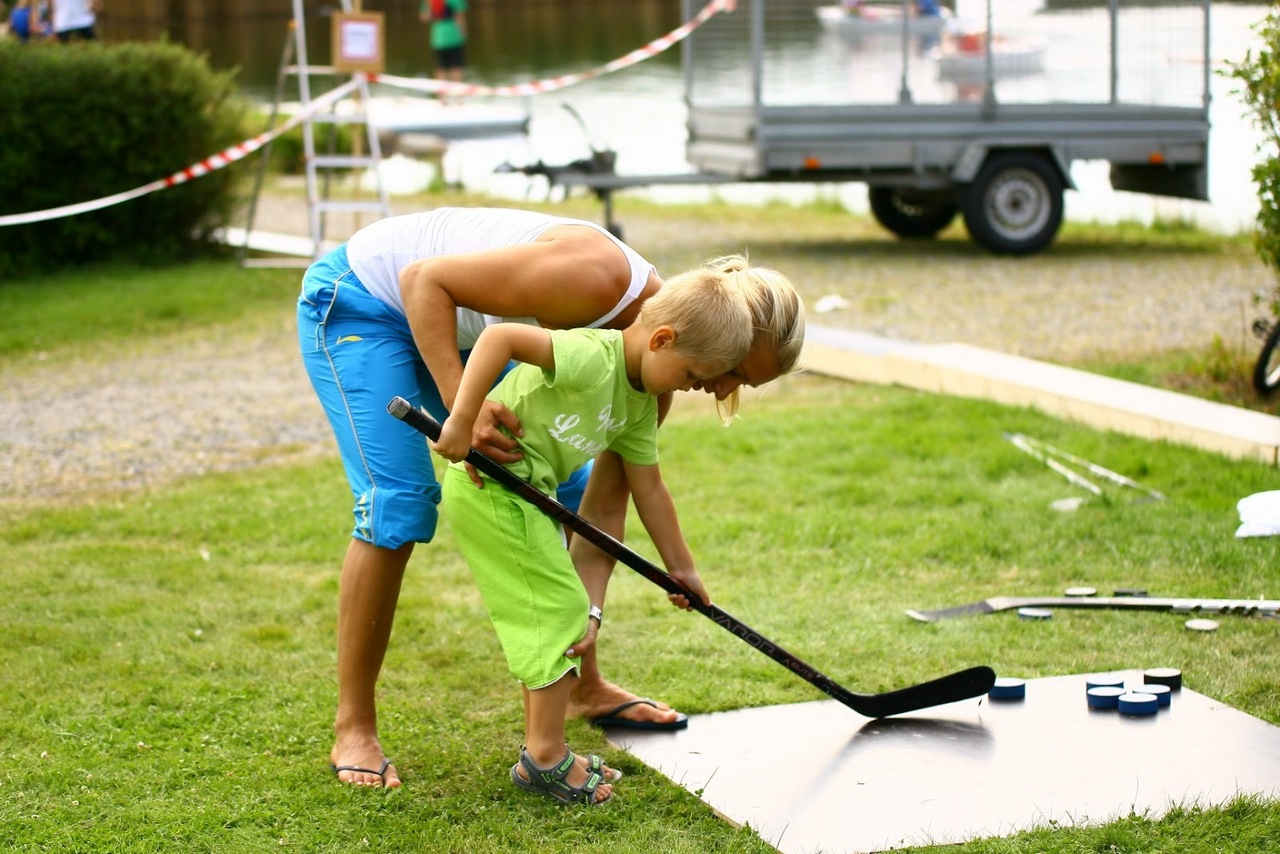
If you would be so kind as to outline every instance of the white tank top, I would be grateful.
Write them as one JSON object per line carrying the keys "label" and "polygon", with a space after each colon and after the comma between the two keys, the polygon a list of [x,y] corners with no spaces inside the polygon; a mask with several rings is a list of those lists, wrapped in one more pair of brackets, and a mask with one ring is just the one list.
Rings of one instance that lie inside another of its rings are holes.
{"label": "white tank top", "polygon": [[[403,316],[405,309],[399,281],[400,273],[406,265],[423,258],[483,250],[532,242],[548,228],[567,224],[588,226],[608,236],[623,251],[631,269],[631,280],[626,292],[613,309],[587,326],[594,328],[603,326],[634,301],[642,291],[654,267],[629,247],[592,222],[520,210],[496,208],[440,208],[435,210],[386,218],[362,228],[351,237],[346,246],[348,260],[353,271],[368,291]],[[496,317],[460,307],[457,311],[458,349],[470,349],[485,326],[500,322],[515,322],[538,325],[533,317]]]}

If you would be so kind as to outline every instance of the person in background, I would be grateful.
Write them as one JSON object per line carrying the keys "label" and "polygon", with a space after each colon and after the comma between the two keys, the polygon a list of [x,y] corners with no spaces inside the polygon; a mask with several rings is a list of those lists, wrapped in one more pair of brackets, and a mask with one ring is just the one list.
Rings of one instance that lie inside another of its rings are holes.
{"label": "person in background", "polygon": [[8,24],[10,34],[23,43],[27,43],[33,39],[40,40],[46,38],[51,34],[43,3],[34,3],[30,0],[17,0],[10,14]]}
{"label": "person in background", "polygon": [[[467,468],[464,463],[485,395],[506,405],[521,422],[524,459],[509,468],[517,477],[552,497],[561,482],[607,447],[621,454],[639,514],[673,580],[708,602],[657,462],[658,396],[692,388],[734,368],[748,353],[755,337],[746,291],[758,286],[758,273],[739,257],[718,260],[672,279],[641,307],[639,317],[623,330],[548,330],[516,323],[499,323],[483,330],[466,364],[453,408],[432,448],[452,463],[444,478],[443,505],[488,610],[512,674],[522,685],[525,733],[519,759],[509,772],[514,786],[567,803],[599,804],[609,799],[618,775],[595,757],[576,757],[565,741],[565,718],[582,651],[593,640],[603,619],[604,578],[581,577],[565,548],[560,525],[503,485]],[[689,610],[688,597],[672,594],[672,603]],[[520,363],[490,392],[512,359]]]}
{"label": "person in background", "polygon": [[53,33],[60,43],[68,43],[72,41],[91,41],[96,39],[96,16],[101,10],[101,0],[50,0],[50,7]]}
{"label": "person in background", "polygon": [[[460,83],[466,63],[467,28],[466,23],[467,0],[420,0],[420,19],[430,25],[429,43],[435,58],[435,78],[442,81]],[[441,101],[447,103],[449,98],[447,93],[441,93]]]}

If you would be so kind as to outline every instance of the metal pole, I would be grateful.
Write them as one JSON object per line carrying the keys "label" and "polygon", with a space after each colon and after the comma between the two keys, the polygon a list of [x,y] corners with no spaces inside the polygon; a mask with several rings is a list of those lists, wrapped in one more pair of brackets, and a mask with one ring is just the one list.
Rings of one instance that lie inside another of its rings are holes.
{"label": "metal pole", "polygon": [[986,7],[986,22],[985,67],[986,83],[983,98],[983,110],[986,115],[994,114],[996,107],[994,60],[993,49],[994,37],[992,0],[987,0]]}
{"label": "metal pole", "polygon": [[899,103],[910,104],[913,100],[908,81],[909,59],[910,50],[909,27],[910,23],[909,16],[910,3],[914,0],[902,0],[901,7],[902,15],[901,42],[902,72],[899,97]]}
{"label": "metal pole", "polygon": [[752,56],[754,69],[753,74],[753,104],[758,128],[763,98],[762,92],[763,87],[764,41],[765,28],[764,15],[765,0],[754,0],[752,12]]}
{"label": "metal pole", "polygon": [[1118,61],[1119,57],[1119,41],[1118,22],[1119,0],[1109,0],[1110,46],[1110,103],[1115,105],[1118,101],[1118,93],[1119,71]]}
{"label": "metal pole", "polygon": [[1211,0],[1203,0],[1203,56],[1204,60],[1203,65],[1204,80],[1203,87],[1203,103],[1206,113],[1210,107],[1212,79],[1213,75],[1211,57],[1211,17],[1210,12]]}

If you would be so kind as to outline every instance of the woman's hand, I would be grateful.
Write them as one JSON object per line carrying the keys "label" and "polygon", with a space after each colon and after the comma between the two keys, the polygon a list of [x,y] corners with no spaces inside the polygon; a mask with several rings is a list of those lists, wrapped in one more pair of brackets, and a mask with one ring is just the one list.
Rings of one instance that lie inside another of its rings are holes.
{"label": "woman's hand", "polygon": [[599,624],[596,620],[589,617],[587,621],[587,630],[585,636],[581,639],[573,644],[565,653],[565,657],[578,657],[583,656],[594,648],[599,628]]}
{"label": "woman's hand", "polygon": [[517,450],[518,443],[515,437],[523,437],[523,431],[518,418],[502,403],[487,399],[481,405],[480,413],[475,422],[470,440],[473,447],[496,461],[505,465],[518,461],[523,458],[523,454]]}

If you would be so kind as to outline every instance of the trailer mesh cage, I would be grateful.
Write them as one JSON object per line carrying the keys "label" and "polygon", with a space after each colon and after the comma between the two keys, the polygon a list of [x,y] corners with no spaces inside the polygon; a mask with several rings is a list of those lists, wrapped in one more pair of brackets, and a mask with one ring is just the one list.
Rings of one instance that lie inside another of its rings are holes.
{"label": "trailer mesh cage", "polygon": [[[686,97],[690,108],[718,108],[914,104],[1083,104],[1201,108],[1207,103],[1211,72],[1208,61],[1209,0],[1151,3],[1147,0],[950,0],[938,3],[903,0],[738,0],[736,10],[713,16],[684,43]],[[683,0],[685,19],[697,13],[705,0]]]}

